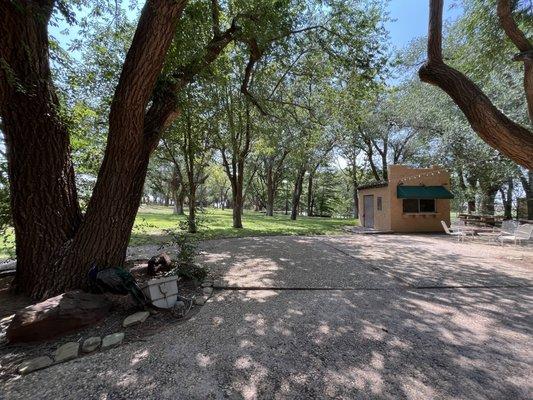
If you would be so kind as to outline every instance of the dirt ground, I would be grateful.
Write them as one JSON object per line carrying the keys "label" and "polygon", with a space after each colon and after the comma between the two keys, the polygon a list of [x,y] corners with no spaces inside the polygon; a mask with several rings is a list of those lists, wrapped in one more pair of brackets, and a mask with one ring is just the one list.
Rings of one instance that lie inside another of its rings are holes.
{"label": "dirt ground", "polygon": [[185,323],[167,328],[140,341],[6,381],[2,388],[5,399],[57,399],[66,398],[103,399],[157,398],[162,399],[324,399],[526,399],[531,398],[533,369],[532,361],[533,248],[457,242],[442,235],[350,235],[339,237],[266,237],[210,241],[203,244],[202,262],[210,267],[218,289],[199,313]]}

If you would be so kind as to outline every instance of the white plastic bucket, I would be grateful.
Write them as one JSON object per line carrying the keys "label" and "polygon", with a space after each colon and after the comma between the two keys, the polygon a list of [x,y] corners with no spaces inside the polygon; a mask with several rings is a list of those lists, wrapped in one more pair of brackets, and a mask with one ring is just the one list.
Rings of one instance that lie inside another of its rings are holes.
{"label": "white plastic bucket", "polygon": [[162,308],[171,308],[176,304],[178,296],[177,278],[176,274],[172,276],[157,278],[147,281],[141,288],[146,297],[148,298],[155,307]]}

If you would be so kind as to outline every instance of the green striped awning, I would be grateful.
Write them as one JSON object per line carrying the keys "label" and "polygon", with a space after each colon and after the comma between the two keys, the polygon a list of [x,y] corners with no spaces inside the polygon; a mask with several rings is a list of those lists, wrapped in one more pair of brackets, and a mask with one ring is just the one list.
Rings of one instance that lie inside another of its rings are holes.
{"label": "green striped awning", "polygon": [[443,186],[413,186],[397,185],[397,198],[416,199],[451,199],[455,196],[447,189]]}

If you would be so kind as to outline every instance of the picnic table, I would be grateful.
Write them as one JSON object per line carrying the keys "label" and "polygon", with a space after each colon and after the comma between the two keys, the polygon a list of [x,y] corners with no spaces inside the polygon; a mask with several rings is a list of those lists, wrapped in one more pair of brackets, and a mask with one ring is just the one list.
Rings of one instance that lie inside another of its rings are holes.
{"label": "picnic table", "polygon": [[484,226],[495,226],[503,221],[503,217],[501,216],[484,215],[466,214],[459,214],[458,217],[460,220],[464,221],[465,225]]}
{"label": "picnic table", "polygon": [[462,229],[465,233],[470,234],[476,236],[497,236],[501,233],[493,227],[474,226],[470,225],[470,226],[465,225]]}

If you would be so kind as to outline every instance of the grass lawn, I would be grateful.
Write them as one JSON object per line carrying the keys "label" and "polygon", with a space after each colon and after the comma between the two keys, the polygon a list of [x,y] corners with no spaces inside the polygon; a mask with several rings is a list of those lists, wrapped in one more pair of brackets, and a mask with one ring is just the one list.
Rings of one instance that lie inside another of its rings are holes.
{"label": "grass lawn", "polygon": [[[243,229],[232,229],[232,209],[223,210],[210,208],[198,213],[199,225],[198,239],[206,239],[274,235],[314,235],[337,234],[341,233],[341,227],[348,225],[354,225],[358,223],[356,219],[348,219],[309,217],[299,216],[296,221],[291,221],[289,217],[282,214],[277,214],[272,217],[267,217],[262,213],[250,211],[245,211],[243,217]],[[154,244],[163,242],[169,237],[163,229],[172,229],[179,230],[179,221],[185,221],[186,217],[173,214],[171,207],[153,206],[141,206],[138,213],[129,245]]]}
{"label": "grass lawn", "polygon": [[[238,237],[274,235],[314,235],[337,234],[341,233],[341,227],[348,225],[355,225],[359,222],[354,219],[346,219],[309,217],[299,216],[296,221],[291,221],[289,217],[282,214],[277,214],[272,217],[267,217],[262,213],[246,211],[243,216],[243,229],[232,229],[232,209],[222,210],[209,208],[198,214],[199,222],[199,231],[197,235],[199,239],[208,239]],[[155,206],[141,206],[138,212],[130,241],[131,246],[147,244],[161,244],[169,239],[165,229],[179,230],[179,221],[185,221],[186,216],[173,215],[171,207]],[[0,259],[9,258],[14,250],[12,231],[7,237],[0,241]]]}

